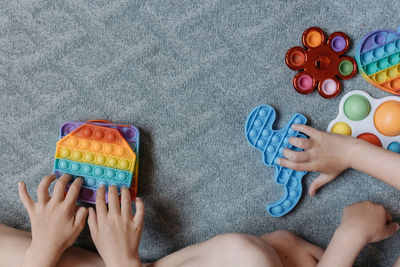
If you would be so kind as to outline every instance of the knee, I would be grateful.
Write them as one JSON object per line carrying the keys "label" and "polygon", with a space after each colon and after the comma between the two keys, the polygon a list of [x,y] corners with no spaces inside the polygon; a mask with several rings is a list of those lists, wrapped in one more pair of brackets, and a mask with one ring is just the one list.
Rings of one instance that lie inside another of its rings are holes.
{"label": "knee", "polygon": [[243,262],[247,266],[281,266],[280,263],[279,257],[273,248],[259,238],[251,235],[234,233],[217,236],[215,238],[228,254],[231,261],[229,265],[236,265],[240,262]]}

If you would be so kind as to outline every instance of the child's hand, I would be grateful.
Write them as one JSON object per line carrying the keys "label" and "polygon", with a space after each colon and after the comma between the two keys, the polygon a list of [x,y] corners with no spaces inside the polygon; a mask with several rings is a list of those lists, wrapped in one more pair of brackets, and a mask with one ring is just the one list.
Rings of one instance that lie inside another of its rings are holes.
{"label": "child's hand", "polygon": [[355,203],[346,207],[343,212],[341,225],[339,226],[338,230],[345,233],[349,240],[356,240],[362,237],[366,246],[366,244],[380,241],[389,237],[399,230],[399,224],[392,221],[391,214],[382,206],[369,201]]}
{"label": "child's hand", "polygon": [[321,173],[311,184],[309,188],[309,194],[314,195],[317,190],[322,186],[336,178],[340,173],[351,166],[351,147],[357,140],[357,139],[347,136],[324,132],[315,129],[306,125],[296,124],[298,125],[291,125],[294,130],[301,132],[309,136],[309,139],[290,137],[289,143],[296,147],[304,149],[304,151],[294,151],[286,148],[283,153],[284,158],[280,158],[278,162],[281,166],[300,171],[316,171]]}
{"label": "child's hand", "polygon": [[143,226],[144,212],[144,205],[140,198],[135,199],[136,209],[136,213],[133,217],[131,206],[131,200],[129,190],[124,187],[121,190],[121,204],[120,206],[117,188],[114,186],[110,186],[108,192],[108,212],[105,200],[105,188],[102,186],[97,189],[96,204],[96,212],[93,208],[89,208],[89,215],[88,222],[92,238],[99,253],[108,267],[117,266],[128,266],[132,267],[141,266],[138,250]]}
{"label": "child's hand", "polygon": [[399,226],[397,223],[393,222],[390,214],[385,208],[369,201],[366,201],[353,204],[346,207],[343,212],[341,225],[339,226],[334,235],[325,252],[317,265],[318,267],[333,266],[339,266],[348,267],[353,266],[354,261],[363,248],[369,243],[380,241],[389,237],[399,230]]}
{"label": "child's hand", "polygon": [[83,207],[76,208],[75,204],[83,181],[81,178],[77,178],[71,185],[66,196],[64,197],[66,185],[73,178],[69,175],[62,175],[56,182],[53,193],[50,198],[48,190],[51,183],[56,179],[56,175],[50,175],[43,178],[37,189],[37,193],[38,203],[33,201],[27,192],[26,186],[22,181],[18,185],[18,190],[20,198],[28,212],[31,221],[32,239],[31,245],[26,252],[23,262],[23,266],[54,266],[65,249],[72,245],[84,227],[87,214],[87,210]]}

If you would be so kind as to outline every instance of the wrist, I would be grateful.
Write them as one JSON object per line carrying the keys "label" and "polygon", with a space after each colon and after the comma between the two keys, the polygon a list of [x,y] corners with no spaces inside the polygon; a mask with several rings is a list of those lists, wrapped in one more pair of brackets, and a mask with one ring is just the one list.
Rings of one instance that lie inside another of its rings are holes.
{"label": "wrist", "polygon": [[350,229],[340,225],[336,230],[334,234],[334,237],[339,241],[350,245],[354,248],[360,248],[360,250],[364,247],[369,243],[369,238],[364,234],[354,229]]}
{"label": "wrist", "polygon": [[36,245],[31,244],[25,252],[22,262],[23,262],[22,266],[25,267],[25,266],[34,267],[38,266],[39,267],[50,267],[55,266],[59,259],[62,253],[56,253],[52,251],[49,251],[42,247],[34,246]]}

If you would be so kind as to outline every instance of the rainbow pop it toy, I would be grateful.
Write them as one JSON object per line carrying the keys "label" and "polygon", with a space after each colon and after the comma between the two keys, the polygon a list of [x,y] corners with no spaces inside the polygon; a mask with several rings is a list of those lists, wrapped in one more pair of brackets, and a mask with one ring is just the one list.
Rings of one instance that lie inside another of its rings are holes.
{"label": "rainbow pop it toy", "polygon": [[[60,133],[60,139],[57,144],[56,151],[54,172],[59,176],[64,173],[68,173],[75,177],[81,176],[85,179],[79,197],[79,201],[93,203],[95,202],[95,192],[99,184],[110,185],[116,185],[119,189],[123,186],[129,187],[133,200],[136,196],[137,190],[138,156],[139,132],[135,127],[128,125],[118,125],[103,121],[91,121],[86,123],[80,122],[68,122],[61,126]],[[133,145],[133,151],[127,140]]]}
{"label": "rainbow pop it toy", "polygon": [[313,27],[305,30],[302,36],[302,42],[305,48],[299,46],[290,48],[287,52],[285,58],[287,66],[293,70],[300,70],[293,78],[293,86],[300,94],[310,94],[317,86],[319,94],[325,98],[332,98],[338,95],[341,90],[341,85],[338,78],[345,80],[354,77],[357,71],[357,66],[355,60],[348,56],[341,56],[349,49],[349,38],[345,33],[341,32],[332,33],[325,42],[325,35],[321,28]]}
{"label": "rainbow pop it toy", "polygon": [[276,163],[277,158],[282,157],[283,149],[288,148],[297,151],[303,150],[293,146],[288,142],[290,136],[305,138],[307,137],[291,128],[291,124],[305,124],[307,120],[302,114],[294,114],[282,129],[273,131],[272,127],[276,117],[275,109],[268,105],[262,105],[255,108],[250,114],[246,121],[245,128],[245,134],[248,141],[251,145],[262,152],[264,164],[275,167],[274,179],[276,183],[285,186],[285,194],[281,199],[274,203],[267,205],[267,210],[272,216],[277,217],[283,216],[293,209],[298,202],[302,192],[302,186],[301,181],[306,172],[296,171],[282,167]]}
{"label": "rainbow pop it toy", "polygon": [[359,43],[356,52],[356,60],[362,76],[371,84],[380,89],[396,95],[400,95],[400,25],[396,32],[389,30],[380,30],[371,32],[364,36]]}
{"label": "rainbow pop it toy", "polygon": [[379,99],[372,98],[370,95],[363,91],[355,90],[344,95],[339,104],[339,114],[328,126],[327,131],[340,134],[353,136],[364,140],[381,147],[385,148],[394,152],[400,153],[400,97],[394,96],[390,96]]}

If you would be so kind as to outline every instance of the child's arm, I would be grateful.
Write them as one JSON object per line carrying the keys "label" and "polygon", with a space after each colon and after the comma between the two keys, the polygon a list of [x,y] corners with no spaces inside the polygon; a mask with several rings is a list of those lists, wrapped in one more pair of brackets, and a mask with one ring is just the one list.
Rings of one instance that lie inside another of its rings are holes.
{"label": "child's arm", "polygon": [[313,171],[320,172],[320,176],[315,179],[311,184],[309,188],[309,194],[314,195],[317,190],[322,186],[331,181],[347,168],[353,168],[359,170],[377,178],[382,181],[400,190],[400,173],[399,169],[400,163],[400,155],[396,153],[381,148],[359,139],[347,136],[324,132],[315,129],[309,126],[303,125],[292,125],[293,129],[304,133],[310,137],[309,139],[291,137],[289,141],[291,144],[305,150],[298,152],[285,149],[283,155],[286,158],[280,158],[278,162],[281,166],[296,170]]}
{"label": "child's arm", "polygon": [[385,208],[369,201],[364,202],[360,202],[346,207],[343,212],[342,221],[340,225],[335,232],[333,237],[317,266],[319,267],[338,266],[344,267],[353,265],[353,263],[357,256],[367,244],[380,241],[389,237],[399,230],[399,226],[397,223],[393,222],[390,214]]}
{"label": "child's arm", "polygon": [[89,208],[89,215],[88,222],[92,238],[99,253],[108,267],[116,266],[121,267],[127,266],[132,267],[138,267],[142,265],[138,254],[138,249],[143,226],[144,212],[144,205],[140,198],[136,198],[135,202],[136,206],[136,213],[133,217],[132,211],[131,200],[129,190],[124,187],[121,190],[121,204],[119,201],[118,192],[116,186],[110,186],[108,192],[108,211],[105,199],[105,186],[100,186],[97,191],[96,202],[96,212],[93,208]]}
{"label": "child's arm", "polygon": [[69,175],[63,175],[57,181],[54,188],[53,194],[50,198],[48,190],[51,183],[57,178],[54,174],[43,178],[37,189],[37,193],[38,203],[33,201],[27,192],[26,186],[22,181],[18,185],[18,190],[20,198],[28,212],[31,221],[32,241],[22,260],[22,266],[39,267],[55,266],[65,249],[72,245],[84,227],[87,214],[87,210],[83,207],[76,208],[75,204],[83,181],[81,178],[77,178],[71,185],[67,194],[64,199],[65,190],[67,183],[73,178]]}

